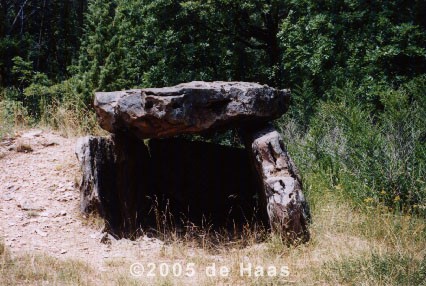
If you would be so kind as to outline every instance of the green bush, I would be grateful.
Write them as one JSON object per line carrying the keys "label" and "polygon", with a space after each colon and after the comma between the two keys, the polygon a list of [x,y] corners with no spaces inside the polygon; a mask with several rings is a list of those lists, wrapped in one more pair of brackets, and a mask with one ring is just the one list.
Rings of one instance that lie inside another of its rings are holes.
{"label": "green bush", "polygon": [[30,84],[22,90],[15,88],[9,88],[3,89],[0,93],[0,137],[1,137],[17,128],[27,127],[39,124],[50,127],[61,132],[65,135],[74,135],[92,133],[101,133],[100,129],[97,124],[95,112],[86,102],[82,94],[79,93],[75,90],[79,83],[73,78],[58,84],[52,84],[44,74],[35,73]]}
{"label": "green bush", "polygon": [[419,77],[397,89],[379,87],[375,89],[376,95],[380,99],[381,111],[377,112],[377,106],[366,104],[356,100],[356,93],[362,93],[365,88],[354,89],[350,84],[346,88],[330,90],[331,100],[321,101],[317,107],[317,112],[313,115],[309,129],[305,133],[296,120],[290,121],[287,117],[287,128],[285,132],[289,138],[289,147],[303,172],[324,172],[328,174],[330,187],[342,187],[355,199],[370,204],[381,204],[398,211],[406,211],[426,215],[426,143],[426,106],[424,96],[426,77]]}

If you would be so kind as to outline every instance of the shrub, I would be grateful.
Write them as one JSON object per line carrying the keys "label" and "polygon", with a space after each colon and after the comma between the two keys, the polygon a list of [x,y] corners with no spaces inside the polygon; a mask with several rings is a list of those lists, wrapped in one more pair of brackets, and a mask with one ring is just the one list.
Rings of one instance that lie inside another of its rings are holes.
{"label": "shrub", "polygon": [[309,130],[303,133],[303,129],[296,120],[285,119],[285,123],[288,127],[284,133],[293,138],[289,143],[291,149],[296,153],[293,157],[298,161],[302,171],[309,172],[319,171],[328,173],[330,187],[343,186],[348,193],[355,199],[370,204],[382,204],[395,210],[412,212],[426,215],[426,142],[426,117],[426,106],[424,96],[426,77],[419,77],[397,89],[381,86],[369,89],[374,91],[380,105],[361,103],[355,99],[359,96],[364,96],[365,87],[361,86],[357,89],[350,85],[343,88],[330,91],[329,100],[321,101],[317,107],[317,113],[312,118]]}

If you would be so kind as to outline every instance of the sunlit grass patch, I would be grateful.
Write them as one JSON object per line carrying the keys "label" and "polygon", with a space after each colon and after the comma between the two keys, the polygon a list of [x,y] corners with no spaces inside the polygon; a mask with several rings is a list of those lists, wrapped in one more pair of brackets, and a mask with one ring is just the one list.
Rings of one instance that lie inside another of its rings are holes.
{"label": "sunlit grass patch", "polygon": [[420,261],[406,255],[373,253],[367,256],[354,258],[350,257],[337,261],[333,261],[325,264],[317,273],[318,281],[327,281],[327,283],[337,285],[382,285],[426,285],[426,257]]}
{"label": "sunlit grass patch", "polygon": [[46,255],[29,253],[23,254],[13,257],[7,250],[4,244],[0,241],[0,285],[83,285],[87,285],[94,279],[91,277],[92,271],[88,264],[82,261],[72,260],[63,260],[54,258]]}

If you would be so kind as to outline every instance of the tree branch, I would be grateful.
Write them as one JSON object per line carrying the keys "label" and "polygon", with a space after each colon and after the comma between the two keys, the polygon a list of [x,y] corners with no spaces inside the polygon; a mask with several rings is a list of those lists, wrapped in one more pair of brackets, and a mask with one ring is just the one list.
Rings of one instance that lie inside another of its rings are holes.
{"label": "tree branch", "polygon": [[29,0],[25,0],[23,4],[21,6],[18,12],[15,17],[13,22],[9,31],[9,35],[13,29],[14,26],[20,14],[24,8],[26,4],[28,1]]}

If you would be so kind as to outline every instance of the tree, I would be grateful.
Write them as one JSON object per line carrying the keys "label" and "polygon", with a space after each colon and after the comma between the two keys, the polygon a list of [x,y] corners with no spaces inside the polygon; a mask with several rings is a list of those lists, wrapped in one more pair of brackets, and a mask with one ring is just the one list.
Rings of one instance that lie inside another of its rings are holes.
{"label": "tree", "polygon": [[[376,80],[394,81],[402,77],[411,78],[423,72],[425,67],[425,27],[419,9],[424,5],[422,1],[380,1],[373,4],[364,1],[352,0],[292,1],[266,0],[262,1],[248,0],[203,0],[187,1],[165,0],[116,0],[110,16],[115,25],[112,29],[117,33],[102,40],[105,46],[107,42],[114,43],[114,49],[107,53],[104,59],[109,62],[102,69],[103,78],[99,88],[114,87],[109,84],[115,81],[122,87],[140,85],[163,85],[198,79],[211,80],[237,80],[256,81],[280,87],[294,86],[305,81],[312,81],[317,93],[324,94],[332,85],[345,83],[348,79],[356,79],[359,83],[373,76]],[[88,21],[97,15],[88,13]],[[92,6],[101,5],[98,1],[93,1]],[[102,25],[109,25],[104,21],[98,23]]]}
{"label": "tree", "polygon": [[386,82],[398,84],[423,73],[426,69],[426,25],[419,15],[425,6],[424,1],[376,1],[372,3],[368,1],[346,0],[347,1],[324,0],[320,1],[289,1],[290,12],[281,25],[279,37],[283,52],[282,57],[283,69],[293,84],[307,80],[313,81],[317,93],[322,94],[334,86],[341,86],[348,81],[353,81],[356,86],[361,84],[372,85],[379,82]]}
{"label": "tree", "polygon": [[71,0],[67,1],[49,0],[20,0],[16,1],[6,0],[0,0],[0,85],[7,86],[17,84],[18,79],[14,77],[11,71],[13,67],[12,59],[17,56],[31,62],[34,70],[40,72],[46,73],[50,78],[57,80],[62,80],[68,77],[67,67],[71,64],[79,49],[80,39],[82,32],[82,16],[86,10],[87,0]]}

